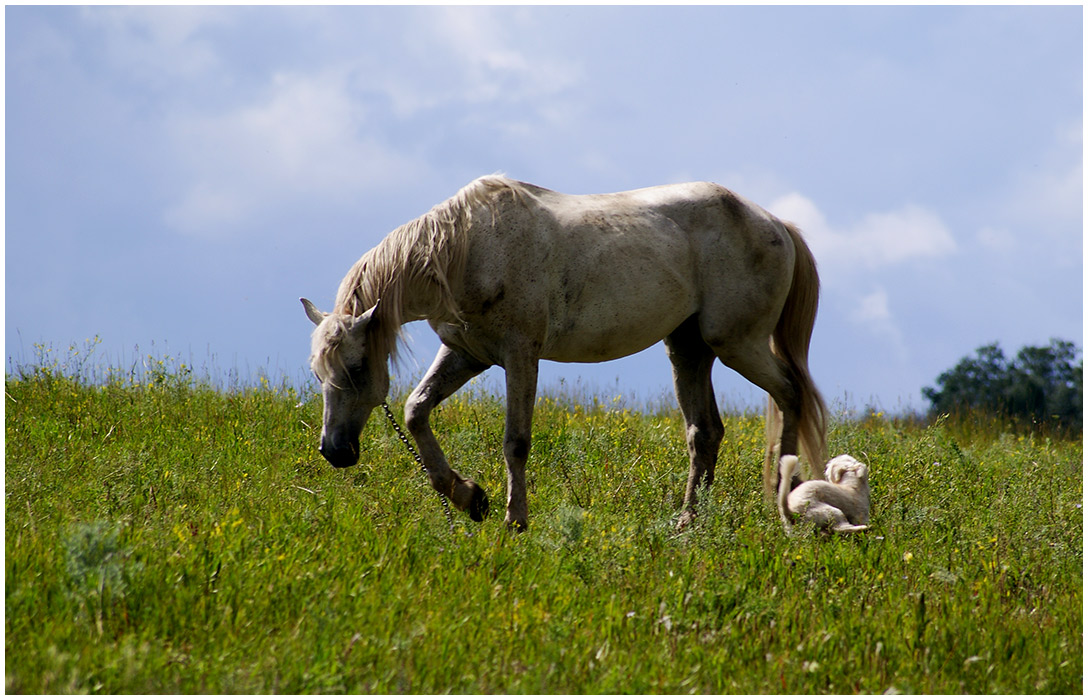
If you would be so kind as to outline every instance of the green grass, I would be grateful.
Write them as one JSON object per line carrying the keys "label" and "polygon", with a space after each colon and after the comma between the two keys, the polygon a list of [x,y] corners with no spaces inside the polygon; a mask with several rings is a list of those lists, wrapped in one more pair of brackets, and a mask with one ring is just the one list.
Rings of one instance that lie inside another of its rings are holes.
{"label": "green grass", "polygon": [[530,470],[530,531],[514,536],[503,528],[502,402],[480,391],[466,390],[437,409],[434,427],[455,467],[487,488],[496,512],[480,525],[457,513],[451,535],[439,500],[377,412],[363,434],[361,466],[335,471],[316,454],[321,399],[266,384],[220,392],[181,366],[158,361],[141,374],[114,372],[96,382],[78,381],[51,366],[10,372],[6,381],[5,568],[6,691],[13,693],[313,693],[317,692],[506,693],[885,693],[1082,693],[1082,447],[1079,439],[1010,434],[990,420],[914,425],[874,416],[832,424],[830,449],[862,456],[871,466],[872,529],[855,537],[787,536],[760,492],[762,418],[728,416],[717,476],[694,529],[674,533],[688,465],[677,411],[635,412],[610,403],[542,400],[537,405]]}

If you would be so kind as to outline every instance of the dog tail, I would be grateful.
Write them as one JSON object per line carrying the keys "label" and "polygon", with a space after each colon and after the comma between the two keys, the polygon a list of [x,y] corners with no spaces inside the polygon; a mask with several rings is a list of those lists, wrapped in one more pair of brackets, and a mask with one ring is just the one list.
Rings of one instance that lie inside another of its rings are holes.
{"label": "dog tail", "polygon": [[778,484],[777,503],[780,516],[788,532],[791,524],[791,519],[788,507],[788,497],[790,492],[792,475],[798,463],[798,457],[794,455],[783,455],[779,461],[780,476]]}

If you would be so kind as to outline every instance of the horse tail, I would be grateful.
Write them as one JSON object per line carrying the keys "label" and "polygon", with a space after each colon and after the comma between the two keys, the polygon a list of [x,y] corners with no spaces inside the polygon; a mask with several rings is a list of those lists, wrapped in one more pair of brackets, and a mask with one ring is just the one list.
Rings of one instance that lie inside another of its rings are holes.
{"label": "horse tail", "polygon": [[[792,283],[785,304],[771,338],[772,351],[782,362],[787,376],[797,395],[800,412],[798,419],[798,434],[801,453],[811,465],[823,465],[826,460],[827,409],[823,399],[811,377],[808,367],[808,352],[818,306],[819,280],[814,257],[795,225],[783,222],[796,249]],[[767,409],[766,432],[767,445],[764,468],[765,485],[768,494],[774,494],[774,452],[782,430],[782,419],[779,409],[769,396]]]}

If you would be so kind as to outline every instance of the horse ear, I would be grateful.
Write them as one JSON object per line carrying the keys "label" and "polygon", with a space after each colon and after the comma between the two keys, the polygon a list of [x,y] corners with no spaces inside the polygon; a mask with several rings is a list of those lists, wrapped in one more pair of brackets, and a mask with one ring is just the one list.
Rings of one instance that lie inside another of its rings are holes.
{"label": "horse ear", "polygon": [[354,319],[350,331],[354,335],[359,335],[365,332],[366,329],[374,317],[374,315],[380,303],[380,299],[372,307],[359,316]]}
{"label": "horse ear", "polygon": [[307,316],[315,325],[319,325],[324,320],[327,315],[316,308],[316,306],[309,300],[305,298],[299,298],[304,307]]}

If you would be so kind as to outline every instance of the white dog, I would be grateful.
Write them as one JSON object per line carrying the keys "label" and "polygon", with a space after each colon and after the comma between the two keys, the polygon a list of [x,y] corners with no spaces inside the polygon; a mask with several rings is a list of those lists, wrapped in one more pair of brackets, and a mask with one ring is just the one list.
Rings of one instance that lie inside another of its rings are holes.
{"label": "white dog", "polygon": [[802,483],[791,491],[790,486],[792,475],[799,459],[791,454],[781,457],[778,502],[779,513],[788,532],[793,521],[797,519],[807,520],[820,527],[842,532],[851,532],[867,529],[869,520],[870,494],[867,465],[848,455],[841,455],[830,460],[826,465],[825,474],[826,481],[813,480]]}

